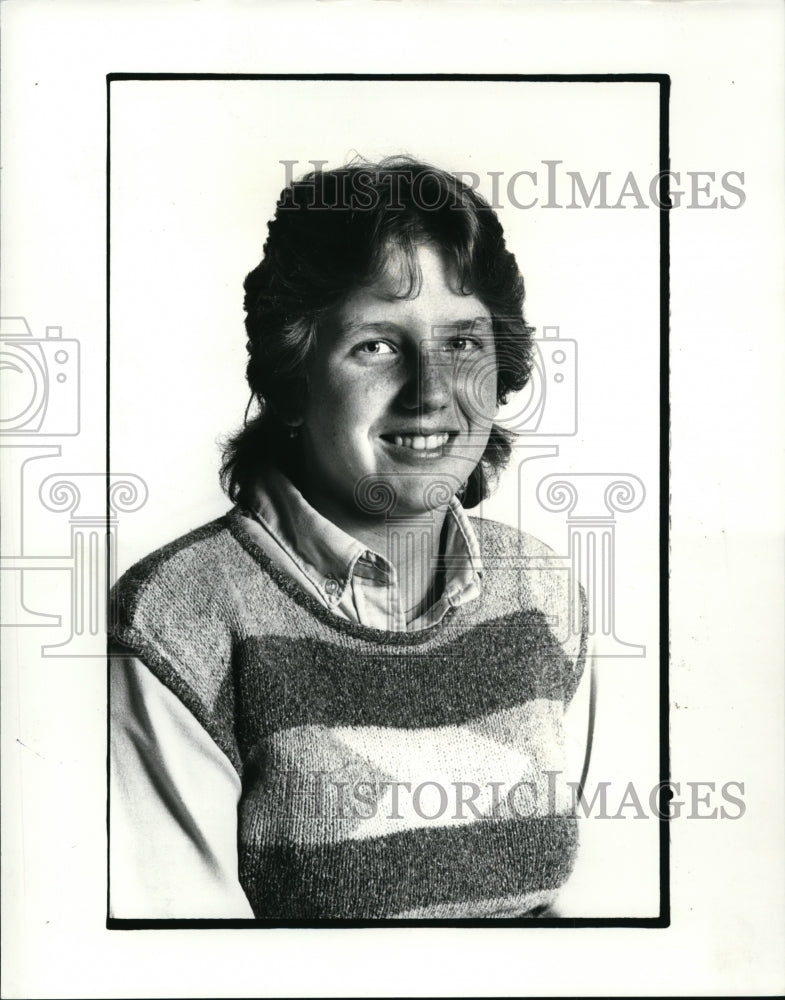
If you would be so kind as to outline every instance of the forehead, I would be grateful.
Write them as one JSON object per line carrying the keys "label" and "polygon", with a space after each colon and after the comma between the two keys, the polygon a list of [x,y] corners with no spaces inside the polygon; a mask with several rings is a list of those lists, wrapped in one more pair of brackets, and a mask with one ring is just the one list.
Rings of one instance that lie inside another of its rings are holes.
{"label": "forehead", "polygon": [[417,245],[411,257],[396,247],[390,248],[385,257],[382,271],[375,281],[355,290],[346,298],[337,311],[338,320],[353,322],[366,317],[371,321],[383,318],[407,318],[426,320],[431,323],[446,323],[490,317],[490,312],[477,296],[462,291],[454,265],[437,249],[428,245]]}

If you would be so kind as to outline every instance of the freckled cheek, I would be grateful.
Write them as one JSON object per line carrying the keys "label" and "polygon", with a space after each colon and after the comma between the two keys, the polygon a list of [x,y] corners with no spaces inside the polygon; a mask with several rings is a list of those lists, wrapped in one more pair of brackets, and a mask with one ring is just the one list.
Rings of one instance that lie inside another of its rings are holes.
{"label": "freckled cheek", "polygon": [[481,361],[467,366],[458,373],[455,384],[455,393],[458,404],[471,424],[490,425],[497,410],[497,397],[498,375],[495,365]]}
{"label": "freckled cheek", "polygon": [[367,431],[379,420],[384,418],[389,411],[394,395],[385,383],[360,375],[346,384],[338,393],[336,401],[343,409],[346,421],[359,429],[363,428]]}
{"label": "freckled cheek", "polygon": [[372,387],[358,385],[357,379],[331,387],[331,392],[321,395],[318,410],[312,414],[312,421],[317,425],[317,434],[326,435],[340,451],[347,454],[354,450],[361,452],[368,451],[379,432],[385,410],[374,393],[367,390]]}

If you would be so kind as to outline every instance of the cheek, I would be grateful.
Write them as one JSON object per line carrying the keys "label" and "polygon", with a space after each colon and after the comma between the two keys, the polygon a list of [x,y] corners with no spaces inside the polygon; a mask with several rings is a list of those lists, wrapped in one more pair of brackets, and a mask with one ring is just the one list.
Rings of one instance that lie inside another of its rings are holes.
{"label": "cheek", "polygon": [[456,384],[456,396],[463,411],[471,423],[489,426],[498,409],[497,403],[498,369],[494,358],[481,358],[466,363],[457,375]]}
{"label": "cheek", "polygon": [[305,413],[305,422],[314,439],[327,441],[341,452],[362,446],[363,441],[368,439],[369,426],[375,412],[373,394],[357,379],[333,380],[311,395]]}

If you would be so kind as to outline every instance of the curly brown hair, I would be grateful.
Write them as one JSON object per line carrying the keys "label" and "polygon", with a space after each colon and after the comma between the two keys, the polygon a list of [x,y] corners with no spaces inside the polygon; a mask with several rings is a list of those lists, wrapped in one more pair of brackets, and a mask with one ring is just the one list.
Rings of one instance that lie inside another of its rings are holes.
{"label": "curly brown hair", "polygon": [[[289,439],[286,418],[301,406],[307,391],[306,371],[323,317],[355,290],[378,279],[393,248],[401,253],[409,274],[401,296],[417,295],[419,276],[416,260],[416,246],[426,243],[438,248],[455,269],[461,291],[478,296],[492,315],[498,362],[497,401],[501,404],[528,382],[532,363],[532,330],[523,319],[524,283],[513,254],[506,248],[502,227],[492,207],[475,191],[448,172],[401,155],[376,163],[356,162],[334,170],[310,172],[283,190],[270,223],[261,261],[244,281],[248,362],[245,374],[260,412],[226,443],[221,474],[223,488],[235,502],[247,503],[260,463],[273,462],[296,477],[297,450]],[[462,498],[465,507],[475,507],[488,493],[511,454],[511,434],[494,423],[483,457],[468,479]]]}

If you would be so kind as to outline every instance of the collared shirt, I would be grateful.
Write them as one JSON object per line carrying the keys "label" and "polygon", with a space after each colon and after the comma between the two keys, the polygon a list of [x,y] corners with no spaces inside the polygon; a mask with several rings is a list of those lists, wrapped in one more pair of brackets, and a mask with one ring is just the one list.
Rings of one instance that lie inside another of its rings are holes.
{"label": "collared shirt", "polygon": [[[245,525],[259,547],[307,591],[337,615],[353,622],[389,631],[417,631],[439,622],[449,608],[470,602],[480,595],[483,570],[478,542],[470,521],[456,496],[451,501],[446,514],[443,551],[408,560],[413,567],[444,568],[444,586],[430,607],[408,613],[402,602],[402,586],[395,567],[383,556],[345,532],[314,509],[284,474],[271,466],[259,479]],[[423,545],[422,536],[409,535],[392,522],[389,528],[391,545]]]}
{"label": "collared shirt", "polygon": [[[110,701],[112,726],[110,782],[111,824],[110,853],[111,886],[109,906],[114,917],[143,918],[254,917],[239,881],[237,869],[237,810],[241,793],[240,781],[230,762],[179,699],[134,656],[114,656]],[[400,584],[394,565],[319,514],[282,473],[271,469],[257,482],[252,510],[244,512],[245,527],[271,561],[336,614],[348,620],[390,631],[418,630],[439,622],[450,607],[473,600],[481,593],[482,568],[477,538],[457,498],[449,504],[444,536],[444,587],[431,607],[408,617],[402,605]]]}
{"label": "collared shirt", "polygon": [[[230,762],[180,700],[133,655],[112,657],[110,804],[110,912],[114,917],[165,919],[211,917],[254,918],[239,881],[237,857],[237,811],[242,791],[239,777]],[[478,543],[469,520],[456,498],[449,505],[443,539],[443,589],[430,608],[407,616],[395,567],[385,558],[346,533],[313,509],[283,474],[271,471],[258,481],[252,510],[245,512],[245,527],[270,560],[332,611],[347,620],[392,631],[417,630],[439,622],[450,607],[476,599],[481,593],[483,572]],[[570,708],[576,738],[567,733],[569,756],[572,745],[572,774],[580,774],[588,685],[582,682]]]}

